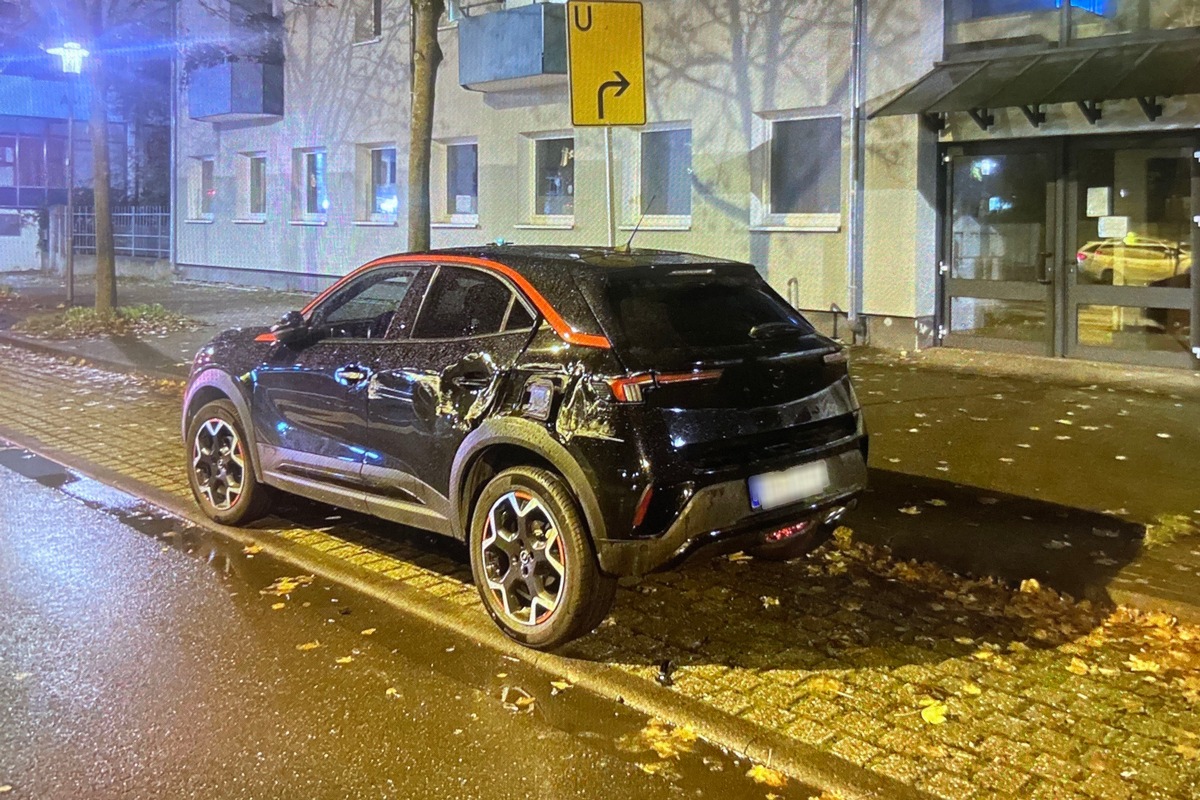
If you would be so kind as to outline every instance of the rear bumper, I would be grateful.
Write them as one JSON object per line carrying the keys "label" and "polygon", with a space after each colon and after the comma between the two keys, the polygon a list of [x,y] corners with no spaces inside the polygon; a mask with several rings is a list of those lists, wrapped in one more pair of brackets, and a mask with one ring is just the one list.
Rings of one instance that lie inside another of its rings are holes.
{"label": "rear bumper", "polygon": [[851,448],[825,457],[829,469],[830,485],[821,494],[797,503],[767,512],[751,511],[747,480],[738,479],[710,485],[697,492],[663,535],[652,539],[634,540],[599,539],[595,541],[598,558],[603,571],[616,576],[641,575],[678,563],[702,550],[717,552],[722,549],[730,551],[763,543],[767,533],[804,520],[824,518],[852,504],[856,496],[866,488],[867,470],[862,450],[855,443]]}

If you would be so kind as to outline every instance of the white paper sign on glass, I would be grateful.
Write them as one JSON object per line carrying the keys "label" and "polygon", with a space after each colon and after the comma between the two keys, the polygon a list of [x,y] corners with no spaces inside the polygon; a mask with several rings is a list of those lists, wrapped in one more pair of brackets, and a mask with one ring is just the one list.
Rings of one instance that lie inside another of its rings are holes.
{"label": "white paper sign on glass", "polygon": [[1087,191],[1087,216],[1093,218],[1106,217],[1112,215],[1112,187],[1089,187]]}
{"label": "white paper sign on glass", "polygon": [[1127,216],[1104,216],[1099,219],[1098,224],[1098,231],[1100,238],[1106,239],[1117,238],[1123,238],[1129,233],[1129,222],[1130,218]]}

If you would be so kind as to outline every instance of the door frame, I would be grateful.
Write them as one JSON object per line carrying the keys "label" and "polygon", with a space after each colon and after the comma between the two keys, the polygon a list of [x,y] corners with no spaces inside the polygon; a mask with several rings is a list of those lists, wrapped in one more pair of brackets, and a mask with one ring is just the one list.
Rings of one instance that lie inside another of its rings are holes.
{"label": "door frame", "polygon": [[[1063,274],[1060,315],[1063,321],[1062,354],[1072,358],[1173,368],[1200,368],[1200,356],[1195,352],[1200,345],[1200,331],[1196,328],[1200,317],[1200,283],[1193,272],[1191,290],[1167,287],[1090,285],[1077,283],[1077,263],[1072,255],[1076,248],[1079,217],[1079,153],[1090,151],[1109,151],[1135,147],[1139,149],[1177,149],[1186,154],[1191,167],[1192,214],[1200,213],[1200,136],[1175,132],[1073,137],[1067,147],[1067,180],[1062,237],[1066,246],[1060,268]],[[1078,340],[1078,306],[1095,304],[1191,311],[1191,352],[1172,352],[1111,348],[1080,344]],[[1200,246],[1200,226],[1194,219],[1191,228],[1193,260]]]}
{"label": "door frame", "polygon": [[[1060,355],[1062,326],[1058,317],[1060,280],[1054,265],[1062,260],[1063,237],[1057,221],[1063,218],[1063,141],[1056,137],[1035,139],[1006,139],[943,143],[939,148],[939,192],[938,279],[939,341],[941,345],[963,349],[1043,356]],[[954,250],[952,221],[948,218],[953,206],[953,172],[950,160],[957,156],[1019,155],[1032,153],[1047,155],[1051,169],[1046,184],[1045,253],[1042,257],[1041,276],[1037,281],[999,281],[953,278],[951,271]],[[1042,302],[1045,307],[1046,331],[1043,340],[1030,341],[973,335],[959,335],[952,332],[952,302],[955,297]]]}

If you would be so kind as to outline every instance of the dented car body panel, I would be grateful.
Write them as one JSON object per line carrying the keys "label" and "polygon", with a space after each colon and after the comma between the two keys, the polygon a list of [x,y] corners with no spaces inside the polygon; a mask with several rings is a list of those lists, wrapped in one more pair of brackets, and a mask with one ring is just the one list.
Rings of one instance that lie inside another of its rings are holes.
{"label": "dented car body panel", "polygon": [[[476,496],[489,476],[518,462],[547,467],[564,478],[578,502],[601,568],[611,574],[640,574],[669,565],[701,549],[753,545],[770,531],[798,521],[835,519],[865,486],[866,434],[840,346],[817,333],[748,266],[674,252],[493,246],[382,258],[346,277],[282,327],[226,331],[197,354],[185,399],[185,419],[216,396],[232,396],[252,440],[255,472],[268,484],[384,518],[464,539]],[[821,485],[790,498],[792,468],[819,462]],[[703,329],[693,327],[687,313],[706,314]],[[757,498],[762,479],[781,489]]]}

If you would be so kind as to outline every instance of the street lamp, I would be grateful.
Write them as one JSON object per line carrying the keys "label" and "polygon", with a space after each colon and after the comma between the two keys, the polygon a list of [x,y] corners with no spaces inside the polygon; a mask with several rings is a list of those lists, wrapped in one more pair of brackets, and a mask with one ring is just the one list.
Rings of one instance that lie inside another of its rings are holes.
{"label": "street lamp", "polygon": [[75,146],[74,125],[78,76],[82,73],[84,59],[90,53],[77,42],[66,42],[61,46],[48,49],[47,52],[60,58],[63,73],[68,76],[70,103],[68,115],[68,141],[66,151],[66,163],[68,175],[67,221],[68,233],[68,245],[66,275],[67,293],[65,306],[70,307],[74,304],[74,191],[75,187],[74,156]]}

